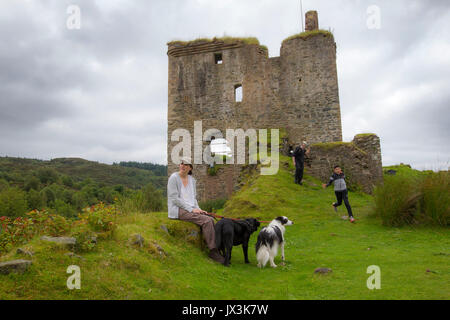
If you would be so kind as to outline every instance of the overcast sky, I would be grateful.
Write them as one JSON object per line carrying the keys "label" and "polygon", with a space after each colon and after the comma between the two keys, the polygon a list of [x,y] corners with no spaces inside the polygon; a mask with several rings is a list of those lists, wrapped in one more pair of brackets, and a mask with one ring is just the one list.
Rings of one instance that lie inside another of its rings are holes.
{"label": "overcast sky", "polygon": [[[228,36],[255,36],[268,47],[270,56],[278,56],[282,40],[301,30],[300,0],[162,0],[158,1],[102,0],[1,0],[0,5],[0,155],[47,159],[62,157],[80,157],[101,162],[133,161],[166,163],[167,109],[167,42],[173,40],[188,40],[200,37]],[[318,10],[320,28],[333,31],[337,45],[337,63],[344,141],[351,141],[356,133],[373,132],[380,135],[384,165],[408,163],[419,169],[447,169],[450,162],[450,0],[303,0],[303,10]],[[71,29],[66,25],[76,17],[69,5],[76,5],[80,10],[80,29]]]}

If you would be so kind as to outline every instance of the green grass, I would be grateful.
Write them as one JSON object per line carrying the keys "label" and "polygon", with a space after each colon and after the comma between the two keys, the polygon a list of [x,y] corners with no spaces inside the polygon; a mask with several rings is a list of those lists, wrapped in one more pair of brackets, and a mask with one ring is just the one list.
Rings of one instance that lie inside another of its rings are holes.
{"label": "green grass", "polygon": [[320,30],[307,31],[290,36],[282,41],[284,42],[294,39],[301,39],[305,40],[311,37],[319,35],[323,35],[324,36],[333,38],[334,37],[332,32],[325,30]]}
{"label": "green grass", "polygon": [[188,41],[178,40],[174,40],[167,43],[167,45],[186,46],[190,46],[219,41],[227,44],[234,43],[243,43],[247,45],[257,45],[263,50],[268,51],[267,45],[261,45],[259,41],[256,37],[240,37],[222,36],[224,37],[204,38],[199,38],[192,40]]}
{"label": "green grass", "polygon": [[[448,229],[435,227],[410,227],[394,228],[382,226],[381,221],[371,215],[373,203],[373,197],[362,193],[350,193],[349,197],[357,222],[353,224],[340,218],[347,213],[342,206],[336,214],[330,206],[335,199],[332,188],[322,190],[320,181],[307,176],[303,187],[293,184],[293,167],[289,158],[280,157],[280,170],[276,176],[249,177],[246,185],[228,201],[223,211],[226,216],[252,216],[269,220],[279,215],[287,215],[295,224],[286,228],[286,265],[281,267],[279,255],[275,260],[279,268],[257,269],[254,248],[256,233],[251,237],[249,255],[251,264],[245,264],[241,248],[236,246],[233,251],[232,264],[229,268],[210,262],[204,250],[194,243],[187,241],[183,229],[189,227],[185,222],[167,220],[167,213],[146,214],[138,213],[120,218],[118,229],[113,239],[100,241],[95,251],[81,254],[85,260],[64,256],[65,251],[42,243],[37,239],[25,246],[34,249],[33,264],[29,271],[22,275],[0,275],[0,299],[449,299],[450,277],[450,234]],[[139,249],[130,246],[128,240],[133,233],[140,233],[150,243],[157,242],[168,254],[164,259],[154,252],[152,245]],[[71,263],[81,267],[81,290],[67,290],[66,285],[66,269]],[[369,275],[366,271],[369,265],[378,265],[381,269],[381,290],[370,290],[365,286]],[[319,267],[331,268],[333,272],[327,275],[315,275],[314,270]],[[1,261],[20,257],[14,251],[0,258]],[[161,223],[168,226],[170,235],[160,228]]]}

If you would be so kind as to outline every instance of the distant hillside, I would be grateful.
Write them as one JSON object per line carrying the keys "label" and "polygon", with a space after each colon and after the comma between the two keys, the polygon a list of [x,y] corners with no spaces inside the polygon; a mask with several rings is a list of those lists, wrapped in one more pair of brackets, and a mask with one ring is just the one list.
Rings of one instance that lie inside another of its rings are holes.
{"label": "distant hillside", "polygon": [[161,175],[161,169],[162,165],[155,165],[155,170],[151,170],[150,166],[145,169],[140,169],[135,167],[118,165],[119,164],[110,165],[86,160],[79,158],[57,158],[49,161],[32,159],[5,157],[0,157],[0,179],[4,179],[14,186],[23,187],[27,175],[32,175],[34,171],[41,169],[53,169],[60,174],[68,176],[75,182],[79,182],[87,179],[91,179],[101,185],[111,186],[120,185],[133,189],[139,189],[151,182],[157,189],[164,189],[167,181],[167,174]]}
{"label": "distant hillside", "polygon": [[[129,162],[120,162],[119,165],[125,167],[136,168],[141,169],[148,170],[152,171],[155,175],[162,176],[167,176],[167,165],[163,165],[151,163],[146,163],[131,161],[127,161]],[[116,163],[113,164],[116,165]]]}

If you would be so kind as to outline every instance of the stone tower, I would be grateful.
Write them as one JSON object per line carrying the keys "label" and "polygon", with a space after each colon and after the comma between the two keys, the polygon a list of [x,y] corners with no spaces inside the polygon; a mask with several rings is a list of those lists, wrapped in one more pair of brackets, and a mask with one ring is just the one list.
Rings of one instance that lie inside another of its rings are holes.
{"label": "stone tower", "polygon": [[[195,136],[204,147],[207,143],[208,136],[204,134],[207,129],[214,128],[220,130],[225,138],[226,128],[237,129],[269,129],[273,128],[284,129],[287,133],[290,143],[297,144],[305,140],[312,144],[342,141],[342,133],[336,62],[336,46],[333,35],[329,31],[318,30],[317,12],[307,12],[306,17],[307,29],[310,31],[287,38],[282,43],[279,57],[269,58],[267,50],[256,38],[242,38],[200,39],[187,42],[175,41],[168,43],[169,72],[168,77],[168,169],[169,175],[178,169],[171,159],[172,148],[179,142],[170,140],[175,129],[183,128],[190,132],[194,144],[194,121],[201,121],[203,131]],[[228,197],[235,189],[241,169],[241,165],[227,165],[220,169],[219,175],[213,176],[207,175],[208,164],[195,164],[194,170],[200,200]],[[237,89],[242,89],[242,100],[236,100]],[[192,159],[196,155],[192,147]]]}

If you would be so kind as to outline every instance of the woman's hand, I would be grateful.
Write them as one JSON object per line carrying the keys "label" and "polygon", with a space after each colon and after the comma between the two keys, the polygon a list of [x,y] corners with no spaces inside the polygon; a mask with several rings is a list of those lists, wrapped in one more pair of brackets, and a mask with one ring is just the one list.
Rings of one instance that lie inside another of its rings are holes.
{"label": "woman's hand", "polygon": [[326,188],[326,184],[322,184],[322,188],[325,189]]}
{"label": "woman's hand", "polygon": [[196,208],[191,211],[194,213],[203,214],[207,212],[198,208]]}

